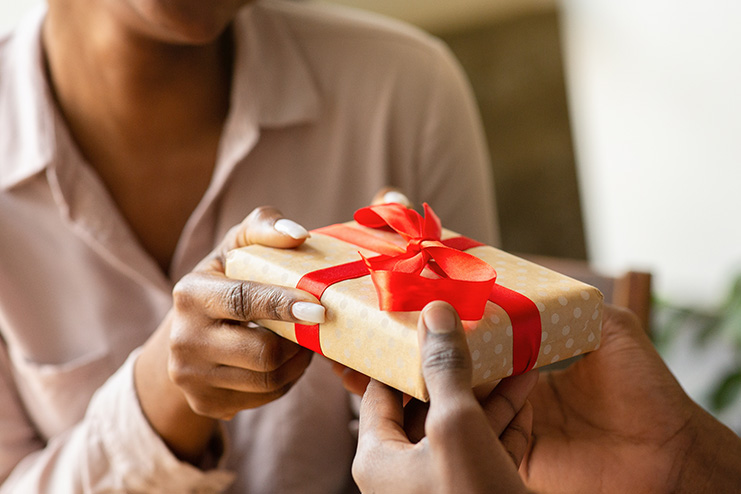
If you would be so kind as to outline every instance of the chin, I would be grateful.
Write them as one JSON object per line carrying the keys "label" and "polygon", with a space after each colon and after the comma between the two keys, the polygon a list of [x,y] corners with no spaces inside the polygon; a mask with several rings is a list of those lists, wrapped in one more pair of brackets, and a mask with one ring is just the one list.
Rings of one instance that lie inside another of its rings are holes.
{"label": "chin", "polygon": [[129,0],[132,6],[146,25],[145,30],[161,40],[173,43],[198,45],[212,42],[218,38],[231,23],[239,10],[245,5],[252,3],[252,0]]}

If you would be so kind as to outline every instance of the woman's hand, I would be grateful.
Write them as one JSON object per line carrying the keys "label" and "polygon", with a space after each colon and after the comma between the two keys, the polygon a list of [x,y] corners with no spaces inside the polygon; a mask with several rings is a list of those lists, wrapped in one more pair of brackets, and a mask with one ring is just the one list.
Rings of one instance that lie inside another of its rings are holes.
{"label": "woman's hand", "polygon": [[424,436],[416,444],[410,437],[409,426],[415,427],[419,422],[408,423],[410,418],[402,408],[402,394],[376,381],[371,381],[364,394],[360,412],[360,432],[358,450],[353,466],[353,476],[363,492],[425,493],[514,493],[527,491],[517,473],[517,464],[525,451],[530,432],[531,410],[525,399],[537,380],[537,374],[531,373],[505,381],[487,397],[487,410],[482,409],[471,388],[471,360],[460,320],[452,307],[443,302],[432,302],[421,313],[419,327],[424,376],[430,395],[429,412],[415,418],[424,423]]}
{"label": "woman's hand", "polygon": [[153,427],[177,455],[186,460],[197,461],[213,436],[216,419],[230,419],[240,410],[257,407],[283,396],[300,377],[310,362],[313,353],[249,321],[267,319],[295,322],[320,323],[324,321],[324,309],[312,295],[297,289],[229,279],[224,275],[224,259],[228,250],[256,243],[282,248],[294,248],[309,236],[305,229],[292,221],[284,219],[276,209],[265,207],[256,209],[239,225],[230,230],[220,245],[175,285],[173,308],[156,332],[145,345],[135,367],[135,381],[142,408]]}
{"label": "woman's hand", "polygon": [[604,310],[602,343],[599,349],[585,356],[566,370],[544,374],[530,398],[534,408],[533,441],[521,467],[521,473],[530,488],[547,493],[646,492],[733,492],[741,486],[741,440],[689,399],[663,362],[633,314],[607,305]]}

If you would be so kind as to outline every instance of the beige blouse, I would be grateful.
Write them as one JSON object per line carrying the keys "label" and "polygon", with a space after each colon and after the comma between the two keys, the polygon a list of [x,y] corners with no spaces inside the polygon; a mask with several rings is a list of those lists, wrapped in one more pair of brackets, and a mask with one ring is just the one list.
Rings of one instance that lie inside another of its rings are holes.
{"label": "beige blouse", "polygon": [[244,411],[223,427],[228,448],[215,469],[203,470],[177,461],[149,426],[141,412],[133,386],[132,365],[136,352],[170,308],[172,286],[236,223],[259,205],[272,204],[309,229],[347,220],[384,185],[398,185],[415,203],[430,202],[447,227],[489,243],[496,240],[488,160],[478,116],[462,72],[441,42],[399,23],[347,10],[309,4],[267,0],[244,9],[235,24],[236,51],[231,106],[211,184],[183,230],[169,273],[164,273],[138,243],[96,174],[82,159],[50,95],[44,73],[40,31],[44,9],[26,18],[16,31],[0,42],[0,415],[0,493],[134,492],[161,493],[193,492],[328,493],[352,490],[350,467],[356,442],[349,425],[355,417],[350,399],[324,360],[316,357],[306,374],[286,396],[259,409]]}

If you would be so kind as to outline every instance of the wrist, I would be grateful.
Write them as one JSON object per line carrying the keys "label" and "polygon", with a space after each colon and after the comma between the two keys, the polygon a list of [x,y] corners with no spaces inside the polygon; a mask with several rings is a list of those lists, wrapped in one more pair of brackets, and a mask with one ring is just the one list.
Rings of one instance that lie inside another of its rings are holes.
{"label": "wrist", "polygon": [[192,410],[181,390],[170,380],[167,370],[167,352],[157,351],[163,348],[162,343],[169,335],[162,326],[149,341],[135,363],[134,372],[135,387],[142,411],[150,425],[177,458],[198,466],[209,449],[209,445],[214,444],[214,438],[217,432],[217,421],[197,414]]}
{"label": "wrist", "polygon": [[701,494],[705,493],[734,492],[741,483],[741,438],[735,433],[698,406],[691,425],[686,428],[688,449],[678,465],[677,484],[674,492],[683,493]]}

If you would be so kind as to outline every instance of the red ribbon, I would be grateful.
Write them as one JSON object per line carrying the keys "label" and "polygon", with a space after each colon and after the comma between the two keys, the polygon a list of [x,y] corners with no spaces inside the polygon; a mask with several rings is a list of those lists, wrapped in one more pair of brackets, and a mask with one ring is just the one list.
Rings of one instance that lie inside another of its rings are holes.
{"label": "red ribbon", "polygon": [[[538,355],[541,337],[540,313],[534,303],[526,297],[496,283],[496,271],[489,264],[463,251],[483,244],[464,237],[441,240],[442,227],[439,219],[428,205],[424,204],[424,216],[399,204],[385,204],[359,209],[353,218],[361,225],[377,229],[389,229],[397,233],[403,241],[401,245],[347,225],[334,225],[314,231],[375,251],[381,255],[307,273],[296,286],[320,298],[330,284],[370,274],[378,295],[380,309],[388,311],[417,311],[433,300],[444,300],[451,304],[463,320],[477,320],[481,318],[488,300],[500,305],[511,318],[513,333],[513,374],[522,374],[533,367]],[[319,325],[296,325],[296,336],[299,344],[322,354],[319,337]]]}

